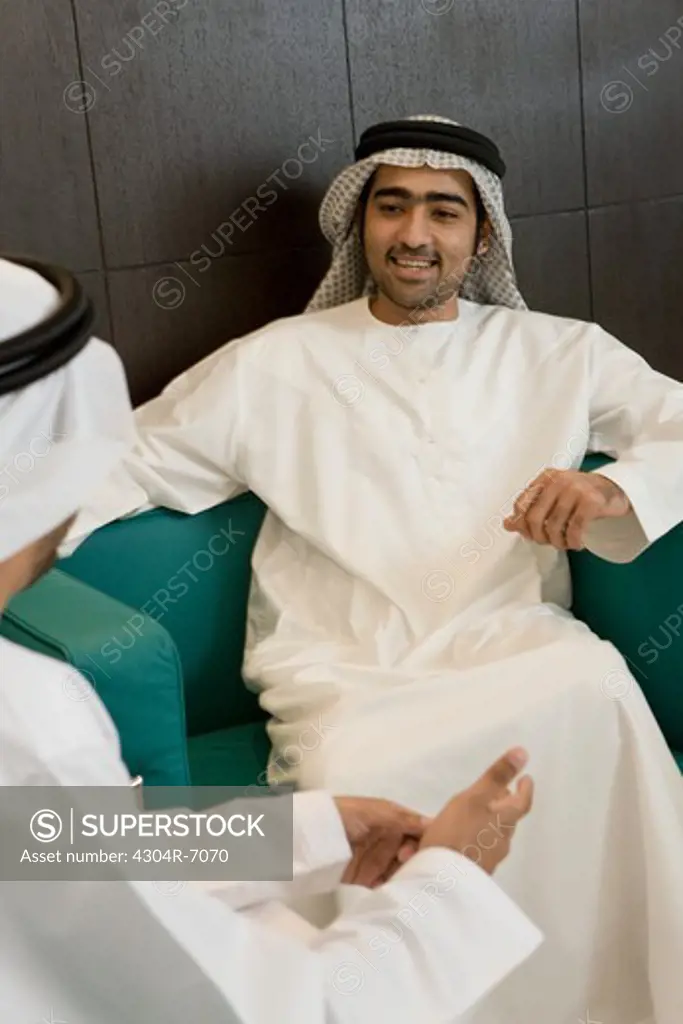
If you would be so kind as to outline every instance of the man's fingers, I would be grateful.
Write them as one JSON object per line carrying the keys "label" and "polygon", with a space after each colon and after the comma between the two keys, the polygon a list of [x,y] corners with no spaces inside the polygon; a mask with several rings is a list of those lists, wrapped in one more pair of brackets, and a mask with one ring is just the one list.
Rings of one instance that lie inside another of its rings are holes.
{"label": "man's fingers", "polygon": [[411,836],[418,839],[421,838],[425,830],[430,823],[432,819],[413,811],[407,809],[395,804],[389,804],[394,812],[392,817],[388,824],[406,836]]}
{"label": "man's fingers", "polygon": [[541,497],[545,489],[551,481],[551,477],[545,472],[531,482],[518,497],[515,503],[515,514],[521,518],[525,519],[533,506]]}
{"label": "man's fingers", "polygon": [[531,483],[516,499],[511,515],[505,521],[506,529],[515,530],[528,539],[532,539],[528,525],[527,518],[532,506],[539,500],[547,481],[540,479]]}
{"label": "man's fingers", "polygon": [[568,543],[567,537],[571,520],[582,501],[582,495],[572,488],[576,474],[550,469],[542,472],[516,500],[512,514],[505,521],[505,528],[519,533],[527,539],[543,545],[550,544],[562,551],[571,546],[581,547],[581,538],[576,534],[585,524],[577,523],[571,537],[572,544]]}
{"label": "man's fingers", "polygon": [[583,536],[584,530],[591,517],[586,514],[587,508],[585,502],[580,502],[575,508],[567,524],[565,535],[566,546],[568,550],[580,550],[584,547],[583,540]]}
{"label": "man's fingers", "polygon": [[372,819],[370,823],[373,829],[380,829],[401,839],[405,837],[413,837],[419,840],[432,819],[390,801],[384,800],[377,800],[373,810]]}
{"label": "man's fingers", "polygon": [[356,839],[352,841],[352,857],[343,875],[342,882],[373,887],[388,873],[392,872],[412,855],[432,819],[387,800],[368,800],[363,807],[364,816],[363,829],[355,828]]}
{"label": "man's fingers", "polygon": [[523,776],[519,781],[517,788],[516,795],[523,815],[528,814],[532,809],[535,790],[534,782],[531,776]]}
{"label": "man's fingers", "polygon": [[412,838],[406,840],[401,846],[397,854],[397,861],[401,864],[406,863],[417,851],[419,847],[419,840]]}
{"label": "man's fingers", "polygon": [[336,802],[348,835],[352,842],[364,842],[371,830],[388,830],[398,834],[420,838],[429,824],[431,819],[399,804],[380,798],[352,797],[337,797]]}
{"label": "man's fingers", "polygon": [[533,805],[534,789],[534,784],[533,779],[529,776],[525,774],[518,782],[514,792],[511,795],[511,800],[514,807],[521,817],[529,813]]}
{"label": "man's fingers", "polygon": [[397,857],[400,841],[396,835],[382,834],[374,842],[364,847],[355,867],[355,874],[351,881],[355,884],[371,887],[379,883]]}
{"label": "man's fingers", "polygon": [[514,506],[513,513],[505,522],[508,529],[516,530],[527,539],[546,544],[547,540],[543,527],[543,523],[553,505],[557,492],[555,486],[560,478],[556,470],[549,469],[544,471],[528,485],[526,489],[518,496]]}
{"label": "man's fingers", "polygon": [[583,534],[587,525],[595,519],[611,515],[620,516],[628,514],[631,506],[628,497],[608,478],[601,478],[599,474],[570,470],[549,469],[542,472],[517,498],[512,514],[504,520],[505,530],[513,531],[539,544],[550,544],[560,550],[580,550],[583,546]]}
{"label": "man's fingers", "polygon": [[367,840],[352,845],[352,855],[350,860],[346,867],[342,876],[342,883],[354,884],[359,868],[362,859],[368,846]]}
{"label": "man's fingers", "polygon": [[521,747],[511,749],[494,763],[489,768],[481,777],[477,785],[485,789],[506,789],[524,767],[528,761],[528,753]]}
{"label": "man's fingers", "polygon": [[580,498],[570,491],[566,494],[560,494],[554,506],[545,520],[544,529],[550,543],[558,550],[565,550],[567,546],[567,535],[569,522],[580,502]]}
{"label": "man's fingers", "polygon": [[[371,851],[375,848],[379,840],[384,835],[383,831],[370,828],[363,839],[352,844],[352,856],[342,876],[342,883],[366,885],[369,883],[363,880],[369,875],[368,867],[372,862]],[[394,848],[399,844],[394,841]]]}
{"label": "man's fingers", "polygon": [[538,499],[533,505],[526,517],[526,523],[533,541],[539,544],[546,544],[550,542],[546,529],[546,522],[554,511],[555,506],[560,494],[560,484],[556,481],[550,481]]}
{"label": "man's fingers", "polygon": [[574,511],[567,530],[567,536],[568,546],[580,549],[583,545],[583,531],[590,522],[604,514],[604,502],[600,495],[589,493],[582,496]]}
{"label": "man's fingers", "polygon": [[524,776],[519,782],[515,791],[497,799],[492,800],[489,806],[489,811],[496,814],[503,823],[514,826],[520,820],[528,814],[533,806],[534,784],[531,776]]}
{"label": "man's fingers", "polygon": [[368,809],[373,813],[370,823],[373,828],[389,829],[397,833],[420,838],[431,819],[412,810],[389,800],[379,799],[372,801],[372,807]]}

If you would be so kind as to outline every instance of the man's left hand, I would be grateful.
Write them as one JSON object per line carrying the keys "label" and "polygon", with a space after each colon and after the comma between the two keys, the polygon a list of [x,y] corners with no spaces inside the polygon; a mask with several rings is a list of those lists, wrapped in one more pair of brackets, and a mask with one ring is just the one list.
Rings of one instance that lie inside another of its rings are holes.
{"label": "man's left hand", "polygon": [[590,522],[602,518],[614,518],[626,516],[631,510],[631,503],[622,489],[608,478],[594,472],[549,469],[542,472],[518,497],[511,515],[504,520],[505,530],[519,533],[527,539],[543,545],[551,545],[559,550],[580,550],[583,546],[583,531]]}
{"label": "man's left hand", "polygon": [[343,883],[361,885],[373,888],[389,880],[393,873],[415,853],[426,827],[430,824],[431,819],[384,799],[345,796],[334,798],[352,850],[352,857],[342,878]]}

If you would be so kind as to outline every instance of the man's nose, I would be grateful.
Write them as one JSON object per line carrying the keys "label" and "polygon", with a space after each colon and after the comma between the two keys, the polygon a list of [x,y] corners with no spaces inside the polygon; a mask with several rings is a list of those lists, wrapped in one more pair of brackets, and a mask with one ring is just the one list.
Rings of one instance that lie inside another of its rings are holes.
{"label": "man's nose", "polygon": [[424,247],[431,247],[431,228],[425,210],[418,207],[408,211],[401,219],[396,237],[396,242],[410,249],[418,249]]}

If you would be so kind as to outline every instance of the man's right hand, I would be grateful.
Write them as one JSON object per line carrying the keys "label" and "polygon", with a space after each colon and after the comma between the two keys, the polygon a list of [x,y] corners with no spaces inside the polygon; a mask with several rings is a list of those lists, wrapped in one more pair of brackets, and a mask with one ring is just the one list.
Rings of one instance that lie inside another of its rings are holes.
{"label": "man's right hand", "polygon": [[484,870],[491,874],[508,853],[515,826],[531,809],[533,798],[533,780],[528,776],[521,777],[513,793],[508,787],[528,761],[527,751],[515,747],[497,761],[470,787],[453,798],[426,828],[419,845],[419,849],[437,846],[450,848],[470,858]]}

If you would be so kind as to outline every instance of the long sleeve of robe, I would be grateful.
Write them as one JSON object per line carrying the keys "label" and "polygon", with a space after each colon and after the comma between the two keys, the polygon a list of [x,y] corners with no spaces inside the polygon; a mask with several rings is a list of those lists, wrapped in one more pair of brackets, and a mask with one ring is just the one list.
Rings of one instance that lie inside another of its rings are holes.
{"label": "long sleeve of robe", "polygon": [[[538,931],[486,874],[466,859],[443,848],[421,851],[383,888],[366,892],[352,915],[344,915],[307,942],[256,919],[256,909],[290,895],[289,883],[222,883],[213,895],[190,883],[175,896],[164,895],[150,882],[68,883],[0,883],[0,1007],[3,1020],[106,1024],[184,1024],[188,1019],[207,1024],[290,1024],[339,1024],[387,1019],[398,1022],[452,1021],[532,953],[541,940]],[[113,726],[94,692],[88,701],[70,701],[64,688],[65,666],[0,639],[0,782],[4,785],[127,785],[128,779]],[[309,792],[295,798],[295,891],[319,891],[338,882],[350,851],[331,796]]]}
{"label": "long sleeve of robe", "polygon": [[629,562],[683,519],[683,388],[681,384],[653,370],[641,356],[598,327],[593,327],[591,336],[590,413],[591,448],[613,456],[617,461],[595,471],[609,478],[622,488],[631,501],[633,511],[622,519],[596,520],[585,533],[586,547],[598,556],[614,562]]}
{"label": "long sleeve of robe", "polygon": [[236,496],[248,488],[239,475],[240,451],[248,405],[254,411],[258,399],[257,388],[249,388],[253,356],[247,347],[252,335],[229,343],[207,357],[171,383],[161,394],[136,410],[137,441],[135,447],[114,471],[91,505],[77,517],[61,550],[69,554],[90,532],[115,519],[159,506],[189,513],[195,513]]}

